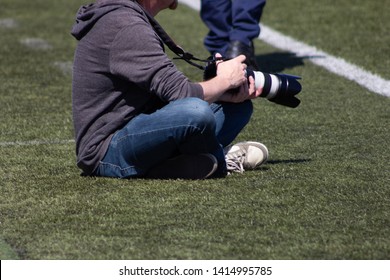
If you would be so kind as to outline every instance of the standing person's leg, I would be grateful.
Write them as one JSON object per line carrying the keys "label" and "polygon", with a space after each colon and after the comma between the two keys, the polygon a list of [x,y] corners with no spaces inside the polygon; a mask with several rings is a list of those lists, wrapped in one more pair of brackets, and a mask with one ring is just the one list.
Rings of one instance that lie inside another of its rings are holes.
{"label": "standing person's leg", "polygon": [[242,54],[246,56],[246,63],[251,70],[259,70],[256,61],[253,40],[258,37],[260,30],[259,22],[266,2],[265,0],[234,0],[232,3],[232,28],[229,36],[230,42],[226,52],[226,57],[233,58]]}
{"label": "standing person's leg", "polygon": [[[226,173],[226,165],[223,150],[215,134],[216,126],[215,116],[208,103],[197,98],[187,98],[172,102],[161,109],[151,114],[142,114],[134,118],[122,129],[115,134],[111,141],[107,152],[94,175],[102,176],[123,178],[135,176],[147,176],[148,172],[160,165],[164,165],[167,160],[180,155],[189,155],[212,154],[216,158],[223,169],[222,171]],[[173,177],[181,178],[180,173]]]}
{"label": "standing person's leg", "polygon": [[232,27],[232,4],[231,0],[201,0],[201,17],[203,21],[209,29],[209,32],[204,41],[205,46],[211,54],[220,53],[224,55],[230,39],[229,35]]}
{"label": "standing person's leg", "polygon": [[230,41],[239,41],[247,45],[251,45],[252,41],[259,36],[260,32],[260,28],[259,24],[266,1],[264,0],[233,0],[232,3],[232,25],[233,27],[230,33]]}

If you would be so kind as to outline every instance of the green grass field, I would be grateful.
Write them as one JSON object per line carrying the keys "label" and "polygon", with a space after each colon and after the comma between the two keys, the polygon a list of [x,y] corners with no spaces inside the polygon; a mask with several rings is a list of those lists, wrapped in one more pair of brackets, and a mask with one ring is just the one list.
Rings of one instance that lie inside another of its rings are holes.
{"label": "green grass field", "polygon": [[[285,72],[302,76],[301,106],[296,109],[285,108],[262,99],[256,100],[253,119],[237,140],[255,140],[263,142],[270,150],[269,162],[255,171],[232,175],[225,179],[198,181],[170,180],[124,180],[81,177],[76,163],[71,114],[71,81],[70,68],[76,43],[69,33],[78,7],[88,2],[81,0],[2,0],[0,12],[0,198],[0,259],[390,259],[390,148],[390,98],[377,95],[351,81],[330,73],[306,60],[272,47],[260,41],[256,42],[257,58],[263,70]],[[264,24],[306,43],[346,60],[390,80],[390,22],[385,8],[390,0],[352,1],[319,0],[312,3],[302,0],[269,1],[264,13]],[[197,12],[182,5],[176,12],[164,11],[157,18],[179,44],[199,57],[207,56],[202,43],[206,31]],[[193,80],[200,80],[203,73],[178,61],[179,67]]]}

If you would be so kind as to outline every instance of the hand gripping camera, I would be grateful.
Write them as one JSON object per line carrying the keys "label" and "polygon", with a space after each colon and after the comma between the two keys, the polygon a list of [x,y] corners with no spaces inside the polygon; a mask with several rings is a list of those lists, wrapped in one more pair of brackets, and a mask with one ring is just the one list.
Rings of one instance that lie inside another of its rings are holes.
{"label": "hand gripping camera", "polygon": [[[285,74],[273,74],[265,73],[258,71],[254,71],[247,69],[246,72],[248,77],[251,76],[254,78],[256,88],[263,88],[262,94],[259,96],[266,98],[270,101],[275,103],[293,108],[296,108],[300,104],[300,100],[295,97],[302,89],[301,85],[298,81],[301,77]],[[209,61],[204,72],[204,80],[208,80],[216,76],[216,62],[220,60],[227,60],[223,58],[215,57]]]}

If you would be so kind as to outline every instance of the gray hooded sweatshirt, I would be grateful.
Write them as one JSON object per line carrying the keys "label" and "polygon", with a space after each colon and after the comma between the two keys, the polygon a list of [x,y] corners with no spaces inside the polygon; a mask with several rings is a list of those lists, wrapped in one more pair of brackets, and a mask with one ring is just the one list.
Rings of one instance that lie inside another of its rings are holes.
{"label": "gray hooded sweatshirt", "polygon": [[165,53],[163,43],[151,26],[143,10],[138,4],[128,0],[99,0],[94,3],[80,8],[71,34],[79,41],[75,52],[73,73],[72,94],[73,117],[76,142],[77,165],[82,169],[85,175],[92,175],[107,151],[111,139],[114,133],[122,128],[135,116],[142,113],[150,113],[160,108],[171,101],[188,97],[204,98],[202,87],[198,84],[190,82],[175,66]]}

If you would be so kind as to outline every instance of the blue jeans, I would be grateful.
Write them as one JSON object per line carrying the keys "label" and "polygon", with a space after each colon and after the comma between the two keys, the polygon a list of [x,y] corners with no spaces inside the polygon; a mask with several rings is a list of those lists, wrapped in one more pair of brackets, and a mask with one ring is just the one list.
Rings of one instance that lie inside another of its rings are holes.
{"label": "blue jeans", "polygon": [[205,39],[205,45],[211,54],[218,52],[224,55],[230,41],[240,41],[245,44],[248,45],[259,35],[260,31],[259,23],[266,0],[201,0],[201,17],[203,21],[209,29],[209,32]]}
{"label": "blue jeans", "polygon": [[172,157],[182,154],[190,154],[211,153],[218,159],[218,172],[221,176],[226,173],[226,165],[223,148],[232,142],[249,121],[253,110],[252,104],[249,100],[239,104],[227,103],[210,104],[198,98],[186,98],[172,102],[152,114],[140,114],[128,122],[126,126],[115,133],[104,157],[101,161],[94,175],[109,177],[125,178],[134,176],[141,177],[146,174],[149,169]]}

